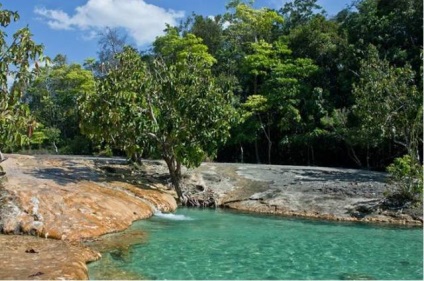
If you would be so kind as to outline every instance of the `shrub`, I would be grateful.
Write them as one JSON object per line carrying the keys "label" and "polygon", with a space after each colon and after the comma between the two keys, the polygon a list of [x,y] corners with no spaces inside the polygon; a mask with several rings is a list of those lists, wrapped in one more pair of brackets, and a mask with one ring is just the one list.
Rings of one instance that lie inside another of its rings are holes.
{"label": "shrub", "polygon": [[422,202],[423,190],[423,167],[418,161],[414,159],[409,155],[405,155],[402,157],[396,158],[392,164],[387,167],[387,171],[388,171],[390,175],[390,179],[395,188],[392,192],[389,192],[388,197],[392,199],[396,199],[399,203],[404,204],[408,202]]}

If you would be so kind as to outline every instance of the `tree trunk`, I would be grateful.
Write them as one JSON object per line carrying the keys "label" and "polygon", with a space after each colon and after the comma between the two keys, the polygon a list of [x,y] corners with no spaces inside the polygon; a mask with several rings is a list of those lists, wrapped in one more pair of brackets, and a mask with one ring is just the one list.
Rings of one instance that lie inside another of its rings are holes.
{"label": "tree trunk", "polygon": [[241,163],[244,163],[244,152],[243,147],[240,143],[240,157]]}
{"label": "tree trunk", "polygon": [[357,156],[354,149],[350,144],[346,143],[345,143],[347,147],[348,151],[348,154],[351,159],[360,167],[362,167],[362,164],[360,160]]}
{"label": "tree trunk", "polygon": [[366,155],[366,162],[368,171],[370,168],[369,158],[370,160],[369,152],[369,145],[367,142]]}
{"label": "tree trunk", "polygon": [[58,154],[58,148],[55,143],[56,142],[53,142],[53,146],[55,150],[55,153]]}
{"label": "tree trunk", "polygon": [[167,164],[171,179],[171,182],[177,194],[178,198],[179,201],[182,202],[183,198],[182,190],[180,185],[182,177],[181,172],[181,163],[180,163],[173,158],[175,157],[167,158],[163,157],[166,163]]}
{"label": "tree trunk", "polygon": [[259,154],[258,147],[257,139],[255,139],[255,150],[256,160],[257,164],[260,164],[261,163]]}
{"label": "tree trunk", "polygon": [[261,125],[262,130],[266,138],[268,145],[267,156],[268,164],[271,164],[271,155],[272,143],[270,134],[271,132],[270,126],[271,126],[270,116],[271,115],[267,114],[267,123],[266,128],[267,126],[266,130],[265,127],[263,124],[260,114],[257,115]]}
{"label": "tree trunk", "polygon": [[271,164],[271,157],[272,143],[271,141],[268,141],[268,164]]}
{"label": "tree trunk", "polygon": [[271,164],[271,159],[272,143],[270,133],[271,133],[270,130],[270,125],[268,125],[267,131],[267,137],[266,135],[268,142],[268,164]]}
{"label": "tree trunk", "polygon": [[307,145],[307,165],[310,166],[310,159],[309,154],[310,156],[309,150],[310,152],[310,147],[311,146]]}

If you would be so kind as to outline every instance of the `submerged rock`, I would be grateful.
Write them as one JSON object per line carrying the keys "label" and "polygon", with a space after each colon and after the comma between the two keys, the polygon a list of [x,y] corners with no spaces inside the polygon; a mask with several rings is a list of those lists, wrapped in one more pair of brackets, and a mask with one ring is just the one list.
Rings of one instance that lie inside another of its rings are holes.
{"label": "submerged rock", "polygon": [[56,279],[72,280],[88,279],[88,273],[86,263],[99,259],[99,254],[92,250],[77,243],[72,243],[64,241],[47,239],[28,236],[21,236],[0,235],[0,244],[2,248],[0,252],[0,280],[8,280],[42,279],[49,280]]}
{"label": "submerged rock", "polygon": [[340,280],[376,280],[378,279],[374,278],[373,277],[366,274],[360,273],[345,273],[340,276]]}

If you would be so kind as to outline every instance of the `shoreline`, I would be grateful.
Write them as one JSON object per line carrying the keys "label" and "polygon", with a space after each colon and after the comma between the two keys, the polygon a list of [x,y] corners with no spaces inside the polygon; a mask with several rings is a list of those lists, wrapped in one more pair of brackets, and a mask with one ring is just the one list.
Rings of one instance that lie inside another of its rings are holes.
{"label": "shoreline", "polygon": [[366,219],[349,218],[337,217],[329,215],[312,214],[292,213],[288,211],[284,212],[284,211],[279,212],[271,211],[259,211],[257,210],[253,211],[248,208],[244,209],[238,208],[221,207],[219,208],[230,210],[236,212],[249,214],[256,215],[254,214],[262,215],[277,216],[277,217],[298,219],[305,220],[318,221],[336,223],[349,223],[366,224],[379,226],[396,227],[416,228],[418,227],[422,229],[423,225],[421,221],[411,221],[395,219],[391,219],[384,216],[380,218]]}
{"label": "shoreline", "polygon": [[209,202],[213,199],[215,206],[227,207],[232,209],[257,213],[335,221],[344,221],[374,223],[385,223],[393,225],[404,225],[423,226],[423,213],[422,206],[408,209],[394,210],[386,207],[384,193],[390,186],[387,182],[387,173],[348,169],[328,168],[322,167],[261,165],[249,164],[236,164],[204,163],[198,168],[188,172],[186,180],[187,191],[195,203]]}
{"label": "shoreline", "polygon": [[[2,233],[17,234],[8,236],[0,235],[0,240],[9,242],[7,250],[3,251],[2,267],[9,270],[0,272],[0,279],[56,279],[62,277],[66,279],[89,279],[86,263],[99,259],[103,247],[129,247],[133,242],[145,238],[144,233],[132,233],[119,241],[108,241],[103,234],[120,233],[127,229],[134,221],[151,217],[156,208],[164,212],[172,212],[176,209],[175,192],[168,187],[167,168],[163,161],[146,161],[139,167],[127,165],[125,159],[70,156],[53,156],[43,155],[29,156],[12,154],[3,165],[8,175],[0,191],[0,228]],[[199,202],[212,201],[217,206],[236,212],[338,222],[369,223],[394,226],[422,227],[422,211],[415,216],[401,212],[389,212],[380,208],[381,199],[387,187],[386,174],[360,170],[312,167],[242,164],[203,163],[199,168],[184,171],[184,192]],[[32,269],[35,263],[39,269],[34,272],[22,271],[22,267]],[[97,241],[97,247],[86,246],[88,241]],[[71,262],[74,276],[66,270]]]}

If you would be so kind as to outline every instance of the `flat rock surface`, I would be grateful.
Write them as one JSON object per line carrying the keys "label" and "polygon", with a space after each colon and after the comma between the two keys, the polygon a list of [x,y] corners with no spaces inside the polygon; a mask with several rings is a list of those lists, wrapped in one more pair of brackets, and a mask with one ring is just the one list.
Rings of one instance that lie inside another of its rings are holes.
{"label": "flat rock surface", "polygon": [[98,259],[99,255],[94,251],[77,243],[73,244],[65,241],[40,238],[28,236],[22,236],[0,235],[0,243],[1,247],[0,256],[0,279],[5,280],[41,279],[46,280],[60,279],[65,280],[74,280],[87,279],[88,274],[87,271],[86,262]]}
{"label": "flat rock surface", "polygon": [[[0,232],[7,234],[14,234],[19,236],[2,236],[3,241],[8,241],[9,254],[17,257],[1,265],[0,279],[55,279],[63,276],[66,268],[75,268],[71,264],[82,264],[83,270],[76,275],[65,275],[66,279],[87,279],[85,263],[88,259],[81,258],[77,255],[71,254],[63,256],[65,252],[78,252],[80,248],[68,246],[83,240],[126,229],[133,221],[150,217],[157,210],[164,212],[173,212],[177,206],[173,195],[168,192],[165,186],[157,182],[134,184],[124,178],[131,175],[131,171],[122,159],[109,159],[82,157],[8,155],[9,159],[1,164],[8,175],[0,184]],[[34,244],[33,248],[43,248],[43,254],[29,255],[19,247],[29,244]],[[30,269],[37,265],[41,268],[51,268],[51,274],[46,273],[47,269],[39,270],[42,274],[30,277],[28,272],[19,268]],[[53,239],[67,241],[69,244],[61,244]],[[26,237],[21,234],[33,235],[40,238]],[[64,245],[57,248],[52,245]],[[52,263],[55,256],[57,261]]]}
{"label": "flat rock surface", "polygon": [[244,211],[334,220],[377,222],[400,224],[422,225],[422,207],[417,210],[386,210],[381,207],[384,200],[384,193],[390,187],[386,173],[363,170],[300,166],[290,166],[237,164],[203,163],[199,168],[187,172],[186,181],[191,193],[198,193],[200,198],[202,193],[208,192],[214,194],[217,205]]}
{"label": "flat rock surface", "polygon": [[[76,241],[126,229],[133,221],[150,217],[156,209],[166,212],[176,210],[176,203],[172,195],[157,190],[153,190],[142,185],[138,186],[108,176],[99,168],[110,163],[104,162],[100,159],[96,159],[97,164],[91,158],[10,155],[4,167],[7,174],[7,180],[2,183],[2,205],[0,227],[3,233],[23,234],[30,234],[64,240]],[[104,160],[109,162],[114,160]]]}

